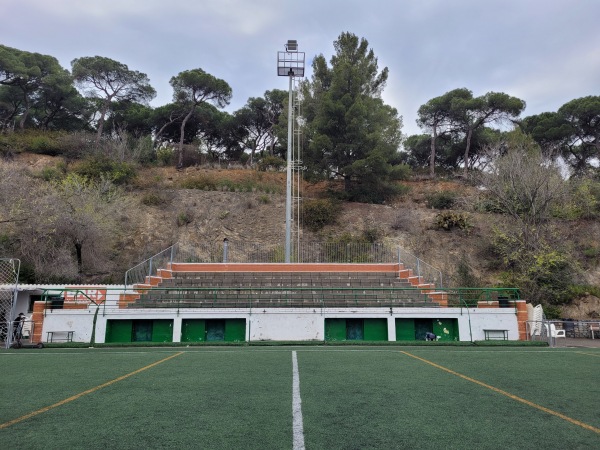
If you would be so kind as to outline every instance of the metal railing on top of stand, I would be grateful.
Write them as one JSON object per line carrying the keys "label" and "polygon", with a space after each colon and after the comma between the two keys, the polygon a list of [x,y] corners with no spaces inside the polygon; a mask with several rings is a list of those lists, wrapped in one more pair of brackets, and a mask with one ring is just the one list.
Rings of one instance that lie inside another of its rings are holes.
{"label": "metal railing on top of stand", "polygon": [[[169,263],[177,262],[202,263],[283,263],[285,256],[284,245],[274,245],[254,244],[242,242],[232,243],[226,239],[222,242],[207,244],[192,248],[177,243],[154,255],[125,272],[125,287],[135,284],[145,284],[147,277],[157,275],[158,269],[167,268]],[[412,270],[414,275],[422,278],[424,283],[433,283],[437,289],[443,287],[442,272],[414,255],[397,246],[380,243],[322,243],[314,242],[305,244],[293,249],[291,258],[294,263],[396,263],[403,264],[404,268]]]}

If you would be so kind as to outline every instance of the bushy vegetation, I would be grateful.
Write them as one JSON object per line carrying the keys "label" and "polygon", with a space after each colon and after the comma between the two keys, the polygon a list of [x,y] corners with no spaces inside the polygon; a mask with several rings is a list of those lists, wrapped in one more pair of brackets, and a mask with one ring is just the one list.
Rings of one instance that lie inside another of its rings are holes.
{"label": "bushy vegetation", "polygon": [[468,232],[473,228],[473,224],[469,214],[462,212],[449,211],[445,211],[438,214],[435,219],[435,223],[436,227],[444,230],[449,231],[455,228]]}
{"label": "bushy vegetation", "polygon": [[260,181],[260,176],[256,176],[251,172],[249,176],[243,179],[233,180],[228,178],[226,174],[220,176],[216,176],[209,174],[201,174],[189,177],[180,182],[180,187],[186,189],[195,189],[207,191],[245,192],[251,192],[278,193],[280,190],[279,186],[272,183]]}
{"label": "bushy vegetation", "polygon": [[426,197],[426,203],[429,208],[438,209],[451,209],[454,205],[456,201],[456,193],[448,191],[442,191],[429,194]]}
{"label": "bushy vegetation", "polygon": [[94,180],[108,179],[117,184],[126,184],[132,181],[136,176],[136,169],[131,163],[117,161],[103,156],[94,156],[85,159],[77,163],[73,170],[76,173]]}
{"label": "bushy vegetation", "polygon": [[303,226],[309,230],[315,232],[320,230],[327,225],[332,225],[337,222],[338,216],[341,211],[341,205],[336,201],[329,199],[307,199],[302,204],[302,211],[301,213]]}

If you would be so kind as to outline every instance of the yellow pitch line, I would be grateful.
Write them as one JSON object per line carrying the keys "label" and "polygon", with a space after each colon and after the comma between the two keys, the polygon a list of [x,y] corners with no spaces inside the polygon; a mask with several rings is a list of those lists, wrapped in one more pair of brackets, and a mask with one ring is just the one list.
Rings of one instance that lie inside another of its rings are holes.
{"label": "yellow pitch line", "polygon": [[589,356],[600,357],[600,353],[598,354],[584,352],[578,351],[575,353]]}
{"label": "yellow pitch line", "polygon": [[583,428],[594,432],[600,434],[600,429],[572,418],[553,410],[547,408],[527,400],[505,391],[464,375],[428,360],[409,353],[405,351],[401,351],[401,353],[426,363],[437,368],[461,378],[474,383],[522,403],[562,419]]}
{"label": "yellow pitch line", "polygon": [[127,374],[75,395],[48,406],[7,422],[0,424],[0,429],[6,428],[10,426],[28,419],[78,399],[83,396],[94,392],[130,377],[155,366],[185,353],[183,352],[179,352],[175,354],[153,363]]}

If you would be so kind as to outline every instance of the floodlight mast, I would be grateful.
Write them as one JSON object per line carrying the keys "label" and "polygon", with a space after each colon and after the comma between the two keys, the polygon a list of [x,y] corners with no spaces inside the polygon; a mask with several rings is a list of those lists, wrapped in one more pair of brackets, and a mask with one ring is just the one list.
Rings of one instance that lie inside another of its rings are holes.
{"label": "floodlight mast", "polygon": [[291,231],[292,209],[292,164],[293,140],[292,136],[293,132],[293,77],[304,77],[304,68],[305,52],[298,52],[298,44],[296,40],[288,40],[285,46],[285,52],[278,52],[278,76],[289,76],[288,122],[287,162],[286,173],[286,220],[285,243],[285,263],[291,263]]}

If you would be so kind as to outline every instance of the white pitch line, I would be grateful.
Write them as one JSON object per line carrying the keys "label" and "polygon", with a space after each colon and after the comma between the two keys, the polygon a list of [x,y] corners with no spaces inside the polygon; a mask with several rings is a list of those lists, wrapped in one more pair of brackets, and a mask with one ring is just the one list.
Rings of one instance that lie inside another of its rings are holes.
{"label": "white pitch line", "polygon": [[293,450],[305,450],[303,426],[303,420],[301,407],[300,384],[296,350],[292,352],[293,376],[293,400],[292,404],[293,414]]}

